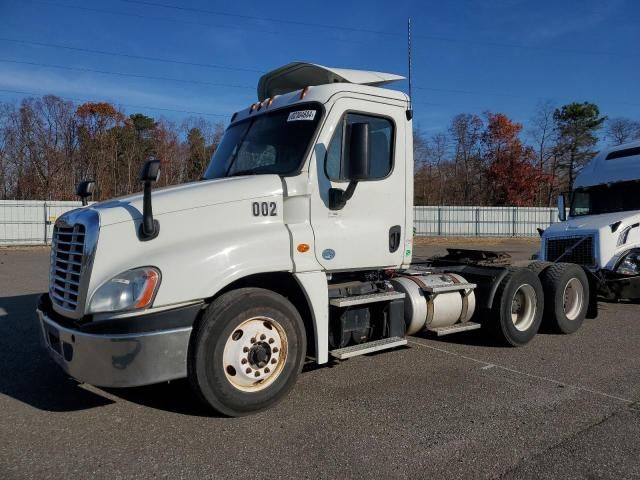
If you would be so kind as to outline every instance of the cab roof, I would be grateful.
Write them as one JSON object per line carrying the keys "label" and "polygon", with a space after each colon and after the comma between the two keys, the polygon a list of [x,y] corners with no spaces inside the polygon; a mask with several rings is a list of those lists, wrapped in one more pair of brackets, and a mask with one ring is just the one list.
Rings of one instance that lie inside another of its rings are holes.
{"label": "cab roof", "polygon": [[577,177],[575,183],[575,188],[586,187],[610,183],[635,180],[640,180],[640,140],[608,148],[601,151],[594,157],[588,165],[584,167]]}
{"label": "cab roof", "polygon": [[260,102],[272,97],[288,93],[308,87],[336,83],[346,83],[373,86],[381,86],[391,82],[402,80],[406,77],[393,74],[371,71],[344,69],[327,67],[316,64],[301,62],[293,62],[267,73],[260,78],[257,89],[258,98]]}

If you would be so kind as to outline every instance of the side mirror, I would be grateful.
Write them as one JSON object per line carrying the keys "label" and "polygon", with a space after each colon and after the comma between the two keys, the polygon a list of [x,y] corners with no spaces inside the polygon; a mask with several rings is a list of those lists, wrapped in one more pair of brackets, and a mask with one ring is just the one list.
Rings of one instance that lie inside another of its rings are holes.
{"label": "side mirror", "polygon": [[557,200],[558,212],[558,218],[561,222],[566,220],[566,202],[564,193],[560,193]]}
{"label": "side mirror", "polygon": [[329,208],[332,210],[339,210],[343,208],[354,193],[358,181],[365,180],[369,177],[369,165],[370,161],[369,148],[369,123],[355,123],[350,126],[348,137],[348,141],[345,150],[344,177],[350,181],[346,190],[335,188],[329,189]]}
{"label": "side mirror", "polygon": [[160,227],[159,222],[153,218],[151,194],[151,183],[155,182],[159,179],[160,171],[160,160],[151,159],[145,162],[140,175],[140,180],[144,183],[143,198],[143,218],[141,226],[140,224],[139,236],[142,241],[148,241],[158,236]]}
{"label": "side mirror", "polygon": [[95,187],[95,181],[91,180],[84,180],[79,183],[77,187],[76,193],[81,199],[83,207],[88,204],[87,198],[93,195]]}
{"label": "side mirror", "polygon": [[345,165],[345,170],[344,174],[345,178],[351,181],[355,181],[366,180],[369,176],[369,165],[370,161],[369,146],[369,123],[353,123],[350,127],[346,152],[347,153]]}

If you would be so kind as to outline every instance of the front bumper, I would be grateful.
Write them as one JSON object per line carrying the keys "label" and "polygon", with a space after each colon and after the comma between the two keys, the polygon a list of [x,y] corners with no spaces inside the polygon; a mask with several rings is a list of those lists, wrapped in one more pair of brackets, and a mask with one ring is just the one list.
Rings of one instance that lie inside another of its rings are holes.
{"label": "front bumper", "polygon": [[[78,381],[104,387],[129,387],[146,385],[186,377],[187,373],[187,353],[192,326],[201,308],[200,304],[150,314],[104,322],[91,322],[81,325],[71,323],[54,312],[47,295],[42,295],[37,309],[45,348],[64,371]],[[131,331],[130,325],[154,324],[154,331]],[[163,323],[169,328],[160,328]]]}
{"label": "front bumper", "polygon": [[607,272],[603,274],[604,280],[601,284],[598,293],[608,300],[640,300],[640,275],[628,276],[617,275]]}

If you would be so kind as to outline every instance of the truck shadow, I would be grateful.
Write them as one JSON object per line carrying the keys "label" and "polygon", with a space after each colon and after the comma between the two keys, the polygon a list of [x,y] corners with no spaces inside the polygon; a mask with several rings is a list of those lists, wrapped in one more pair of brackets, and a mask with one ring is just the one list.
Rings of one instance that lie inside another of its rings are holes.
{"label": "truck shadow", "polygon": [[[50,357],[41,343],[39,322],[35,311],[39,294],[24,295],[4,297],[0,296],[0,363],[3,372],[0,376],[0,394],[19,401],[40,410],[54,412],[71,412],[101,407],[116,403],[119,399],[155,409],[192,416],[215,417],[220,415],[202,404],[192,391],[186,379],[142,387],[117,389],[113,388],[96,388],[86,389],[80,384],[66,375]],[[322,366],[305,365],[304,372],[314,371]],[[99,395],[100,390],[106,395]]]}
{"label": "truck shadow", "polygon": [[35,310],[39,294],[0,297],[0,364],[3,372],[0,376],[0,393],[41,410],[56,412],[78,411],[110,404],[114,402],[81,388],[78,383],[66,376],[50,358],[40,342],[40,328]]}
{"label": "truck shadow", "polygon": [[106,392],[121,399],[143,406],[159,410],[191,416],[208,417],[223,417],[200,402],[193,392],[186,378],[174,381],[140,387],[128,388],[101,388]]}
{"label": "truck shadow", "polygon": [[[155,409],[192,416],[217,417],[216,413],[205,407],[193,393],[187,381],[181,380],[149,386],[123,389],[102,389],[104,396],[84,388],[74,380],[65,375],[51,359],[40,342],[40,329],[35,309],[39,294],[0,297],[0,363],[3,367],[3,372],[0,376],[0,393],[41,410],[55,412],[79,411],[113,404],[118,398]],[[439,338],[421,333],[418,337],[445,343],[453,343],[485,347],[506,348],[495,342],[487,335],[477,330]],[[316,371],[332,368],[340,363],[332,361],[325,365],[305,364],[302,374],[311,374]],[[610,305],[606,302],[600,303],[604,310]]]}

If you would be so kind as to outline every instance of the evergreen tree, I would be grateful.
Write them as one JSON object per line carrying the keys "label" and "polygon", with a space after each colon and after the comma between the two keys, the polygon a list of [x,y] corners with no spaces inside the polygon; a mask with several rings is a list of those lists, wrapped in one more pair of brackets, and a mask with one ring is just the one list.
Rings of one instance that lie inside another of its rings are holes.
{"label": "evergreen tree", "polygon": [[601,116],[598,106],[590,102],[579,103],[575,102],[563,106],[554,112],[554,119],[558,136],[557,151],[560,161],[559,165],[563,174],[563,186],[568,191],[572,191],[575,178],[580,169],[593,157],[598,139],[596,133],[607,117]]}

